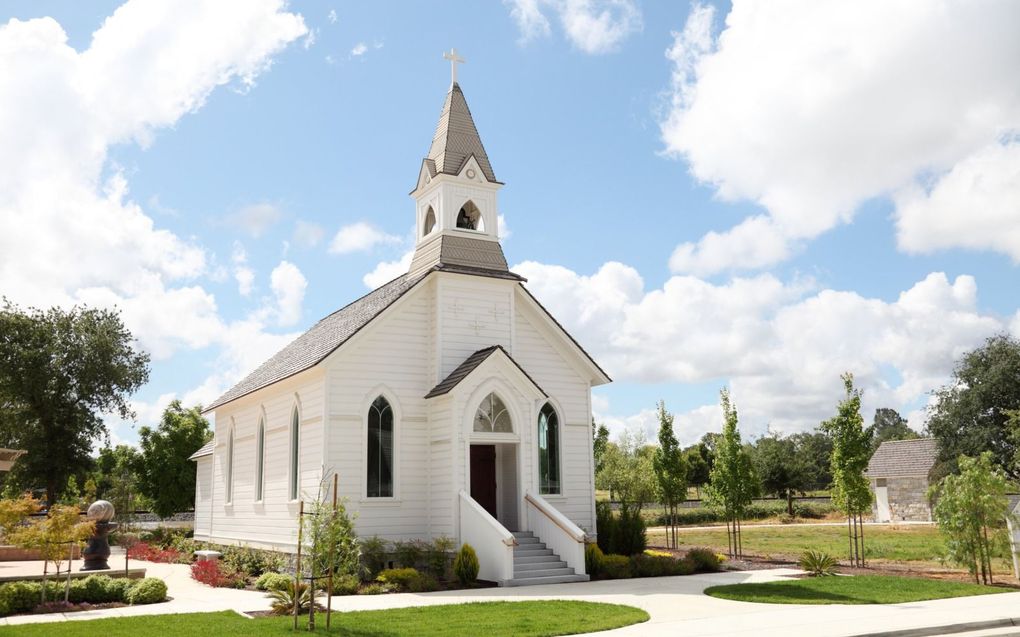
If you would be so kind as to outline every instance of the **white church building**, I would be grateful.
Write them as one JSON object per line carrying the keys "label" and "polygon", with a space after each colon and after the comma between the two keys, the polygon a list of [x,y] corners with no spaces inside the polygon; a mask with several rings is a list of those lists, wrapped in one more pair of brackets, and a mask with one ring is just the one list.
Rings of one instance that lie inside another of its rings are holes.
{"label": "white church building", "polygon": [[215,439],[194,454],[198,473],[195,506],[195,539],[291,552],[296,549],[299,502],[313,500],[334,472],[339,476],[338,494],[354,515],[358,536],[402,540],[447,536],[472,545],[480,558],[480,578],[508,585],[584,580],[584,542],[595,537],[591,388],[611,379],[525,287],[525,279],[509,270],[499,240],[497,195],[503,184],[497,180],[459,84],[452,82],[427,156],[422,163],[413,193],[417,246],[408,272],[324,318],[207,407],[215,416]]}

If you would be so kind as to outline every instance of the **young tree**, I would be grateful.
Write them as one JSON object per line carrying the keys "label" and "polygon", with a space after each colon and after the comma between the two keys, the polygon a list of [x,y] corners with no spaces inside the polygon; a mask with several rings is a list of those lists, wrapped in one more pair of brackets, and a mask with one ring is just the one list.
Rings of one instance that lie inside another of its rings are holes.
{"label": "young tree", "polygon": [[753,457],[756,472],[760,479],[763,492],[787,500],[787,515],[794,516],[793,498],[797,493],[804,494],[810,485],[810,477],[808,469],[792,437],[782,437],[775,433],[771,432],[756,442]]}
{"label": "young tree", "polygon": [[64,310],[56,307],[46,311],[34,309],[22,310],[5,300],[0,312],[0,413],[0,441],[4,446],[29,450],[15,465],[16,476],[22,486],[45,485],[48,503],[54,503],[70,475],[85,472],[91,464],[90,452],[93,443],[108,433],[101,414],[111,413],[125,419],[134,417],[128,397],[148,379],[148,354],[136,350],[132,337],[116,312],[80,307]]}
{"label": "young tree", "polygon": [[155,430],[145,426],[139,430],[141,453],[135,468],[139,481],[139,491],[150,500],[153,512],[164,518],[172,516],[176,512],[188,510],[193,506],[196,480],[196,471],[189,457],[211,438],[209,423],[202,417],[200,407],[183,408],[179,400],[173,400],[164,411],[160,424]]}
{"label": "young tree", "polygon": [[664,402],[660,401],[658,407],[658,416],[660,424],[658,435],[659,446],[655,449],[653,457],[653,467],[658,483],[658,489],[661,502],[667,510],[667,545],[676,548],[678,544],[676,524],[677,507],[686,499],[687,485],[687,469],[684,455],[681,449],[673,428],[674,416],[666,410]]}
{"label": "young tree", "polygon": [[1005,334],[988,338],[984,345],[966,354],[957,362],[951,383],[935,392],[936,403],[929,407],[927,426],[928,434],[937,439],[940,452],[939,463],[933,471],[933,475],[944,475],[954,471],[957,458],[962,455],[976,457],[986,451],[991,451],[995,462],[1012,480],[1020,479],[1020,468],[1012,461],[1020,446],[1010,434],[1008,411],[1020,409],[1020,340]]}
{"label": "young tree", "polygon": [[920,437],[916,432],[909,427],[906,420],[896,410],[889,408],[880,408],[876,410],[872,428],[873,435],[872,442],[872,453],[885,441],[908,440],[916,439]]}
{"label": "young tree", "polygon": [[985,452],[978,458],[962,457],[958,459],[959,475],[948,475],[938,484],[931,487],[930,496],[937,500],[932,513],[946,539],[948,557],[958,564],[967,566],[977,583],[992,584],[992,556],[998,548],[1008,545],[1008,536],[1002,522],[1009,514],[1007,495],[1008,479],[995,464],[992,452]]}
{"label": "young tree", "polygon": [[833,477],[832,500],[836,507],[847,515],[851,564],[864,567],[865,557],[863,526],[863,513],[871,509],[872,495],[869,482],[865,474],[871,455],[871,430],[864,428],[860,411],[861,391],[854,388],[852,374],[848,372],[842,375],[846,395],[838,404],[836,416],[821,425],[822,430],[831,436],[833,443],[831,469]]}
{"label": "young tree", "polygon": [[594,468],[596,475],[601,472],[607,447],[609,443],[609,429],[603,424],[598,426],[593,417],[592,422],[593,444]]}
{"label": "young tree", "polygon": [[700,488],[708,483],[712,464],[712,459],[711,454],[703,443],[698,443],[685,449],[684,454],[688,475],[688,482],[690,486],[694,486],[698,493],[698,497],[700,497]]}
{"label": "young tree", "polygon": [[760,488],[750,456],[742,443],[738,427],[738,418],[736,409],[731,403],[728,389],[722,389],[720,394],[724,420],[722,435],[716,439],[715,458],[706,492],[706,499],[710,505],[722,510],[726,519],[730,556],[736,558],[742,557],[741,522],[747,507],[760,492]]}

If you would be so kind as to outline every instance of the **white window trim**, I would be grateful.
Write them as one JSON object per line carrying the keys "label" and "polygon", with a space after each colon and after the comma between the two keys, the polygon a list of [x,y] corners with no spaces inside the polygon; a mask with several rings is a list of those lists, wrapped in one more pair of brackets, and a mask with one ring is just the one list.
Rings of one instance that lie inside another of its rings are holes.
{"label": "white window trim", "polygon": [[264,408],[261,408],[255,434],[255,466],[253,479],[254,491],[254,503],[259,504],[264,503],[265,493],[265,442],[266,434],[265,415]]}
{"label": "white window trim", "polygon": [[[300,404],[296,399],[289,414],[288,439],[288,484],[287,501],[292,503],[300,501],[301,495],[300,485],[301,481],[301,413]],[[295,437],[297,446],[295,451]]]}
{"label": "white window trim", "polygon": [[232,418],[228,430],[226,450],[225,471],[225,506],[233,506],[234,490],[234,439],[235,425]]}
{"label": "white window trim", "polygon": [[[403,416],[400,403],[395,394],[386,385],[380,385],[367,394],[361,408],[362,428],[362,437],[360,471],[361,494],[360,501],[364,503],[378,503],[395,504],[400,503],[401,439]],[[383,397],[388,401],[393,417],[393,467],[392,472],[393,496],[369,496],[367,492],[368,482],[367,470],[368,466],[368,416],[372,403],[379,397]]]}

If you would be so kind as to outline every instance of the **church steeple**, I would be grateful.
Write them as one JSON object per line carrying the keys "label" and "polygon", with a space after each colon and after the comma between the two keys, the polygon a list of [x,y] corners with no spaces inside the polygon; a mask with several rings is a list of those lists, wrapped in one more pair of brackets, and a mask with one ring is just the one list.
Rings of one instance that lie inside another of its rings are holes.
{"label": "church steeple", "polygon": [[415,200],[417,245],[410,269],[413,275],[432,268],[448,269],[463,268],[509,273],[498,239],[497,191],[504,185],[497,181],[460,86],[456,80],[456,63],[464,61],[453,51],[443,56],[454,64],[450,88],[445,100],[427,157],[422,162],[416,187],[410,194]]}

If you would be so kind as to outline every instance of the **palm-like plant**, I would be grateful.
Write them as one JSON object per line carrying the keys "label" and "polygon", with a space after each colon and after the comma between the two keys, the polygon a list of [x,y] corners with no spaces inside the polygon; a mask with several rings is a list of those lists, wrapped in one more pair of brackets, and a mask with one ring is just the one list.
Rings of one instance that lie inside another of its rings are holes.
{"label": "palm-like plant", "polygon": [[835,568],[838,564],[837,559],[826,553],[819,551],[808,550],[803,553],[799,561],[800,568],[805,571],[811,576],[826,576],[835,574]]}
{"label": "palm-like plant", "polygon": [[287,586],[268,592],[267,596],[271,601],[271,614],[285,616],[294,614],[295,599],[299,605],[299,613],[306,613],[309,609],[310,605],[314,603],[316,611],[326,609],[314,599],[319,595],[319,591],[313,589],[306,583],[292,580]]}

